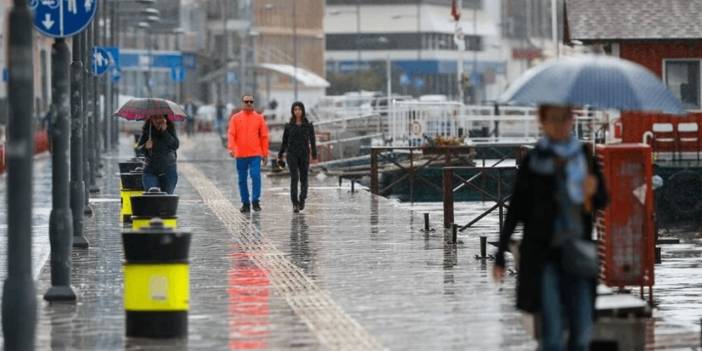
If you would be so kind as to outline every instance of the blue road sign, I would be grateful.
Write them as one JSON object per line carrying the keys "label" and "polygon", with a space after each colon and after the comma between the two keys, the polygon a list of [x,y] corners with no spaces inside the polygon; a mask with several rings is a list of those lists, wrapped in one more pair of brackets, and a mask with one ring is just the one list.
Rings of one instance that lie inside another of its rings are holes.
{"label": "blue road sign", "polygon": [[180,82],[184,81],[185,77],[185,71],[184,67],[177,67],[177,66],[171,68],[171,79],[176,82]]}
{"label": "blue road sign", "polygon": [[97,0],[28,0],[30,7],[34,14],[34,19],[33,23],[35,28],[44,35],[55,38],[70,37],[82,31],[92,20],[96,12],[97,4]]}
{"label": "blue road sign", "polygon": [[106,51],[108,55],[110,62],[110,67],[114,69],[118,69],[121,68],[120,56],[120,52],[118,47],[99,47],[102,49]]}
{"label": "blue road sign", "polygon": [[110,60],[110,53],[103,48],[99,47],[95,47],[93,50],[92,61],[91,66],[92,64],[92,70],[93,74],[99,76],[105,73],[112,64]]}
{"label": "blue road sign", "polygon": [[9,72],[7,68],[3,68],[2,71],[2,80],[3,82],[7,82],[9,79]]}

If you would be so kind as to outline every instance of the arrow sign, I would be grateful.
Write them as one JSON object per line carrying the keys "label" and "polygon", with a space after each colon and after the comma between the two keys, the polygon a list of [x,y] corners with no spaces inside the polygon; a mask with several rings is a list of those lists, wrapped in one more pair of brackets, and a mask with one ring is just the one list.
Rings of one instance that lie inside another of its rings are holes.
{"label": "arrow sign", "polygon": [[36,30],[46,36],[54,38],[61,38],[70,37],[81,32],[93,19],[97,8],[97,0],[28,0],[29,4],[34,16],[33,24]]}
{"label": "arrow sign", "polygon": [[47,13],[46,15],[45,13],[45,18],[43,22],[42,20],[42,25],[49,31],[55,22],[51,19],[51,15]]}
{"label": "arrow sign", "polygon": [[94,75],[99,76],[105,73],[111,65],[109,52],[103,48],[99,47],[95,47],[93,50],[92,61],[92,70]]}

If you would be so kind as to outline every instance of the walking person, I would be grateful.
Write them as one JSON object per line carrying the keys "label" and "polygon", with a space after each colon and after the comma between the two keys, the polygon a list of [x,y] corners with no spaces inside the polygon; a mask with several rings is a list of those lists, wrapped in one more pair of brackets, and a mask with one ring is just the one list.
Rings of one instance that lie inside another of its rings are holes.
{"label": "walking person", "polygon": [[[310,158],[310,154],[315,161],[317,156],[314,125],[306,119],[305,107],[302,102],[294,102],[291,108],[291,119],[285,126],[281,148],[278,155],[278,160],[282,161],[285,154],[291,179],[290,192],[294,213],[304,210],[308,189],[308,178]],[[300,190],[298,198],[298,181],[300,184]]]}
{"label": "walking person", "polygon": [[[235,158],[238,177],[238,184],[242,205],[240,212],[249,213],[252,206],[254,211],[260,211],[261,179],[261,166],[268,157],[269,138],[267,125],[262,115],[254,111],[254,99],[252,95],[244,95],[242,99],[242,110],[230,117],[228,131],[228,148],[231,156]],[[248,176],[252,178],[252,185],[251,198],[248,187]]]}
{"label": "walking person", "polygon": [[145,158],[145,165],[143,173],[142,182],[145,190],[156,187],[169,194],[173,194],[177,183],[178,177],[176,164],[177,156],[176,150],[179,148],[179,140],[173,122],[169,121],[166,115],[151,116],[143,125],[141,137],[137,143],[136,149],[142,151]]}
{"label": "walking person", "polygon": [[198,107],[197,107],[190,97],[184,106],[184,110],[186,113],[186,133],[189,137],[194,135],[196,127],[196,116]]}
{"label": "walking person", "polygon": [[[517,283],[517,308],[535,315],[540,327],[540,351],[561,350],[588,350],[592,333],[598,269],[596,245],[591,241],[594,211],[605,208],[608,198],[601,172],[593,157],[590,147],[582,144],[572,135],[573,117],[571,109],[566,107],[540,106],[538,116],[544,135],[523,159],[518,170],[504,226],[500,235],[499,246],[493,271],[494,280],[500,281],[504,278],[505,264],[504,252],[508,250],[509,241],[518,223],[523,223],[524,233],[520,244]],[[564,330],[569,330],[568,343],[564,339]]]}

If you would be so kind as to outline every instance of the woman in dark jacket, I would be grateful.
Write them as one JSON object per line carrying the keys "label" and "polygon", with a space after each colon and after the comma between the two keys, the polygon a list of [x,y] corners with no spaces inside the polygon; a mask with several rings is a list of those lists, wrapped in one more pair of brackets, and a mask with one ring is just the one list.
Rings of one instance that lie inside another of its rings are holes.
{"label": "woman in dark jacket", "polygon": [[169,194],[173,194],[178,178],[176,164],[176,160],[177,156],[176,151],[179,146],[179,140],[176,133],[174,125],[166,116],[153,116],[144,123],[141,137],[137,144],[137,149],[143,150],[146,161],[142,180],[144,188],[147,190],[153,187],[157,187]]}
{"label": "woman in dark jacket", "polygon": [[[540,350],[587,350],[591,337],[596,291],[596,268],[585,275],[568,267],[567,259],[571,257],[573,239],[579,240],[595,252],[591,242],[594,212],[606,206],[608,199],[602,174],[590,151],[590,147],[582,144],[571,134],[573,123],[572,111],[567,107],[541,106],[539,110],[539,119],[545,135],[522,160],[517,173],[505,223],[501,233],[493,275],[497,281],[503,279],[505,263],[504,254],[508,249],[510,239],[518,223],[523,223],[524,233],[519,249],[519,261],[517,281],[517,308],[536,315],[540,324]],[[570,332],[567,349],[563,337],[566,324]]]}
{"label": "woman in dark jacket", "polygon": [[[311,152],[312,159],[316,160],[317,154],[314,127],[312,123],[307,120],[305,110],[304,104],[300,102],[294,102],[291,108],[291,112],[292,116],[289,123],[285,126],[281,148],[278,158],[281,162],[285,153],[287,157],[287,161],[291,179],[291,199],[293,206],[293,211],[296,213],[304,209],[307,195],[308,185],[308,176],[310,157]],[[300,184],[300,192],[298,198],[298,180]]]}

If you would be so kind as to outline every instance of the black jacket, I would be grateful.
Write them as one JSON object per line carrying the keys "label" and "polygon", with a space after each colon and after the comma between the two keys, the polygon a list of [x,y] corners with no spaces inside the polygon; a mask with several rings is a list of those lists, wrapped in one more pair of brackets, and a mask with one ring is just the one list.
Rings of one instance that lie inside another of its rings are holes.
{"label": "black jacket", "polygon": [[311,153],[313,158],[317,158],[316,144],[314,127],[311,122],[306,121],[299,125],[298,125],[293,122],[285,125],[281,148],[278,154],[280,158],[286,152],[298,156],[305,157],[309,157],[311,151]]}
{"label": "black jacket", "polygon": [[[143,128],[141,137],[137,144],[137,148],[142,150],[146,159],[145,165],[146,165],[145,171],[156,174],[164,173],[169,168],[176,165],[176,151],[179,146],[179,141],[173,124],[169,122],[166,131],[158,131],[156,128],[152,127],[150,122],[146,122]],[[149,137],[150,134],[154,145],[151,150],[146,150],[145,145]]]}
{"label": "black jacket", "polygon": [[[536,174],[529,169],[529,160],[535,153],[548,152],[533,148],[520,163],[516,178],[505,221],[500,235],[499,246],[496,258],[496,265],[504,267],[504,252],[508,250],[509,241],[518,223],[522,223],[524,227],[524,232],[519,251],[519,273],[517,279],[517,308],[532,313],[540,310],[541,280],[544,264],[547,259],[554,256],[554,250],[551,246],[554,220],[559,210],[556,199],[556,178],[552,175],[544,175]],[[598,163],[594,161],[590,147],[583,145],[590,169],[590,173],[595,175],[598,181],[598,188],[592,199],[593,212],[582,214],[584,239],[590,240],[593,227],[593,213],[605,207],[608,201],[608,197],[603,177]],[[593,279],[593,292],[597,280]]]}

